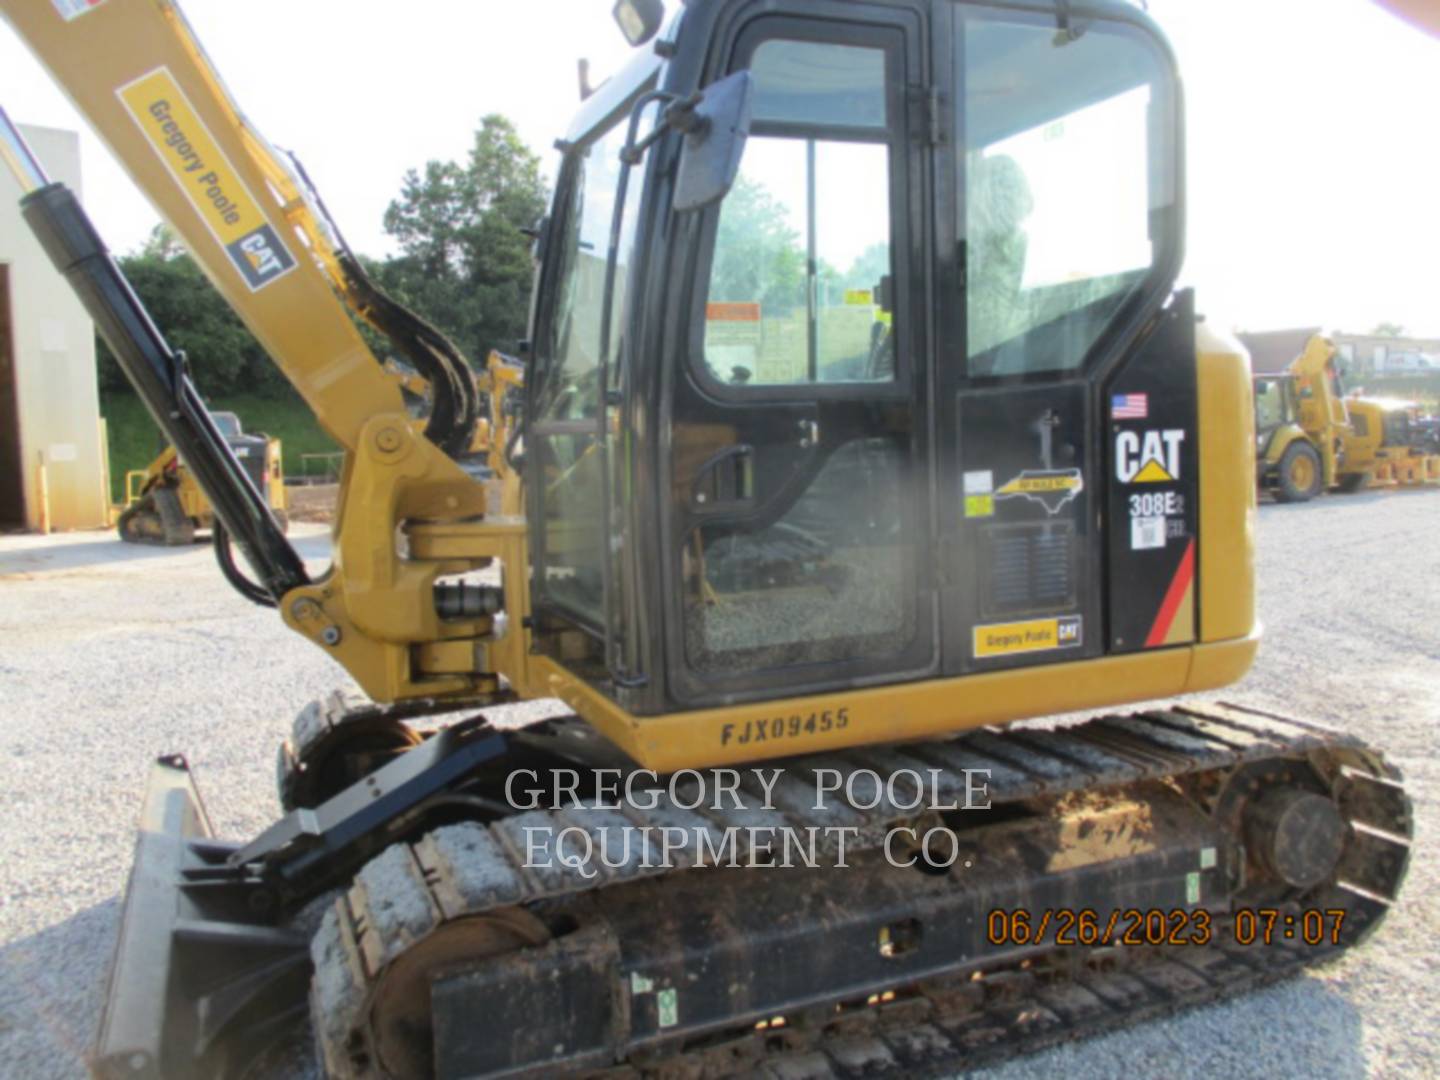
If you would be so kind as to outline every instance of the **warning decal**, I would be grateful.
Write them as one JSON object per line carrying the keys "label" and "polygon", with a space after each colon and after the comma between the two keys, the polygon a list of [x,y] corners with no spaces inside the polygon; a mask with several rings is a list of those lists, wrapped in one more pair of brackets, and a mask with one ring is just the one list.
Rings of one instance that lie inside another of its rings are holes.
{"label": "warning decal", "polygon": [[257,201],[215,141],[168,70],[162,66],[116,92],[153,148],[252,291],[265,287],[294,268],[296,261],[264,216]]}
{"label": "warning decal", "polygon": [[712,322],[734,322],[757,323],[761,322],[761,307],[760,303],[736,302],[711,302],[706,305],[706,320]]}

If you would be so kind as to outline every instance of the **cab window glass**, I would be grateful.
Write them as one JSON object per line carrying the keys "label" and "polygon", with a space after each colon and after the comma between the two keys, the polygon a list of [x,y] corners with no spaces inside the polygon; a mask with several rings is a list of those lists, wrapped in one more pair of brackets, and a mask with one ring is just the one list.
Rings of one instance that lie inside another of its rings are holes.
{"label": "cab window glass", "polygon": [[643,178],[638,169],[630,174],[617,247],[608,349],[603,342],[606,273],[621,167],[620,156],[628,131],[623,121],[578,154],[559,242],[560,274],[556,285],[549,356],[543,358],[536,408],[537,426],[527,441],[533,446],[543,508],[542,569],[536,588],[542,599],[598,624],[604,623],[604,561],[607,549],[603,533],[602,466],[605,459],[597,431],[549,430],[548,423],[598,419],[601,399],[599,370],[603,352],[614,384]]}
{"label": "cab window glass", "polygon": [[743,528],[716,523],[697,528],[684,552],[686,656],[693,670],[716,675],[901,653],[917,635],[913,498],[914,481],[901,437],[879,436],[847,442],[831,455],[803,495],[776,522]]}
{"label": "cab window glass", "polygon": [[[891,152],[886,129],[885,50],[773,39],[756,48],[752,68],[756,83],[756,119],[737,183],[721,207],[705,310],[704,362],[712,379],[732,387],[888,381],[894,378],[890,295],[892,279]],[[829,138],[827,130],[842,126],[856,129],[844,138]]]}
{"label": "cab window glass", "polygon": [[[580,153],[571,201],[560,239],[562,264],[552,319],[553,335],[552,352],[539,392],[538,415],[545,419],[577,419],[597,416],[600,397],[598,383],[607,260],[621,163],[619,156],[628,132],[621,123]],[[628,247],[618,253],[623,264],[629,261]],[[616,298],[623,297],[623,283],[617,278]],[[632,192],[640,187],[638,178],[632,178]]]}
{"label": "cab window glass", "polygon": [[1257,428],[1262,431],[1279,425],[1287,421],[1284,396],[1284,386],[1277,380],[1263,380],[1256,384],[1255,407]]}
{"label": "cab window glass", "polygon": [[962,25],[964,206],[960,229],[966,264],[967,353],[973,375],[1000,375],[1076,368],[1125,301],[1139,289],[1162,252],[1174,202],[1173,159],[1161,124],[1151,124],[1152,110],[1166,107],[1167,82],[1160,60],[1149,43],[1123,26],[1090,21],[1077,38],[1058,39],[1053,19],[982,13],[967,17]]}
{"label": "cab window glass", "polygon": [[750,67],[755,81],[754,120],[804,124],[884,128],[886,117],[884,54],[881,50],[847,45],[786,40],[770,40],[757,47]]}

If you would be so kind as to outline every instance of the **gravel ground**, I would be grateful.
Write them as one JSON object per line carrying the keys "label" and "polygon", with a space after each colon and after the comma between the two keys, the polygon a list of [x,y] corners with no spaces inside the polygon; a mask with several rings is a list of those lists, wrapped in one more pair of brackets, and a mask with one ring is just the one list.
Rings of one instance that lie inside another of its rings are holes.
{"label": "gravel ground", "polygon": [[[220,835],[246,837],[268,824],[274,812],[272,753],[297,706],[345,681],[341,670],[316,650],[300,645],[272,614],[249,606],[223,586],[205,548],[178,552],[128,547],[100,534],[0,538],[0,752],[5,762],[7,808],[0,827],[0,1076],[83,1076],[83,1054],[95,1031],[148,759],[163,751],[189,753]],[[1367,493],[1294,507],[1263,506],[1259,524],[1262,615],[1269,629],[1259,664],[1245,682],[1224,696],[1345,727],[1381,746],[1404,771],[1417,808],[1417,850],[1401,902],[1374,939],[1356,954],[1324,970],[1233,1002],[1017,1060],[984,1074],[1006,1080],[1184,1074],[1217,1078],[1430,1076],[1440,1058],[1440,968],[1432,955],[1440,934],[1440,858],[1436,854],[1440,769],[1433,751],[1440,700],[1440,491]],[[328,545],[321,527],[301,524],[294,530],[306,558],[323,559]],[[298,1079],[309,1067],[297,1063],[276,1073]]]}

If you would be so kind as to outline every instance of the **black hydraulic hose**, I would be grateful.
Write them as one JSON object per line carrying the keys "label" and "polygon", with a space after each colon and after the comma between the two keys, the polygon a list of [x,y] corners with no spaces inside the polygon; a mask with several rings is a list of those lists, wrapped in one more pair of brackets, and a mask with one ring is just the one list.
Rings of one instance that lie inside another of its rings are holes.
{"label": "black hydraulic hose", "polygon": [[172,351],[109,253],[74,194],[62,184],[52,183],[35,189],[21,199],[22,214],[57,270],[67,279],[132,385],[211,503],[217,521],[238,545],[258,577],[257,587],[274,599],[310,582],[302,559],[288,542],[267,504],[219,431],[187,373],[182,357]]}
{"label": "black hydraulic hose", "polygon": [[291,163],[334,237],[339,265],[365,317],[387,337],[432,387],[431,411],[424,435],[453,458],[468,453],[480,415],[480,404],[471,369],[461,350],[439,329],[386,294],[371,278],[353,255],[342,232],[297,155],[288,152]]}
{"label": "black hydraulic hose", "polygon": [[459,457],[468,452],[480,413],[479,396],[470,366],[457,346],[442,332],[417,314],[396,301],[375,285],[355,258],[347,253],[339,256],[339,262],[366,318],[382,331],[405,357],[431,385],[434,394],[425,435],[451,457]]}
{"label": "black hydraulic hose", "polygon": [[214,552],[220,569],[229,584],[243,597],[258,606],[272,609],[277,608],[277,601],[264,588],[247,578],[235,563],[231,546],[231,538],[221,522],[217,518],[212,527]]}

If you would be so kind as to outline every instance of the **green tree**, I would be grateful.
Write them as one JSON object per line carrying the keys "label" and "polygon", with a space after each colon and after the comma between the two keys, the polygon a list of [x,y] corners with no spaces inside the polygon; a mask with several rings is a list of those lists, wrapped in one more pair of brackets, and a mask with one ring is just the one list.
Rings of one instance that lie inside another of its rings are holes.
{"label": "green tree", "polygon": [[385,212],[384,227],[398,242],[402,253],[381,265],[376,276],[382,287],[445,331],[475,363],[482,362],[491,348],[512,349],[525,332],[533,270],[530,239],[522,232],[543,216],[548,198],[538,158],[523,142],[509,119],[491,114],[482,120],[466,163],[429,161],[423,170],[407,172],[400,195]]}
{"label": "green tree", "polygon": [[1371,331],[1371,336],[1389,337],[1396,338],[1404,336],[1406,330],[1402,325],[1391,322],[1381,322],[1374,327]]}
{"label": "green tree", "polygon": [[761,303],[767,316],[782,314],[805,304],[806,256],[804,240],[792,223],[791,210],[760,183],[742,175],[726,198],[720,216],[709,297],[714,302]]}
{"label": "green tree", "polygon": [[845,288],[864,289],[874,289],[884,277],[891,273],[890,246],[888,242],[879,242],[868,247],[858,256],[845,277]]}
{"label": "green tree", "polygon": [[[139,252],[119,259],[119,265],[171,347],[185,352],[199,389],[207,395],[231,393],[241,389],[274,392],[283,382],[262,348],[210,283],[170,229],[158,225]],[[129,384],[107,346],[100,340],[98,349],[100,386],[107,393],[129,391]]]}

